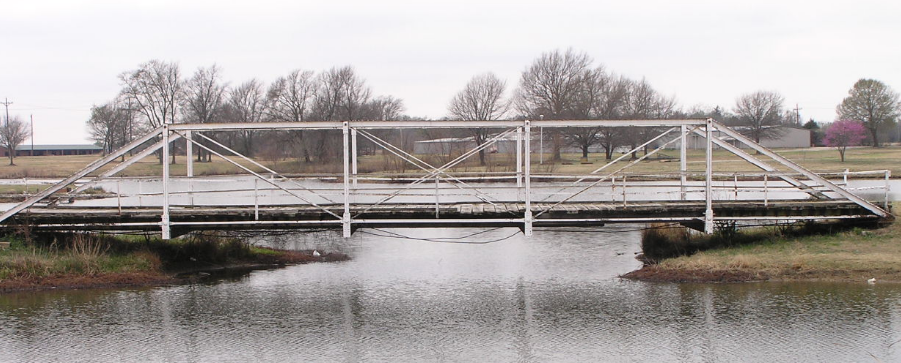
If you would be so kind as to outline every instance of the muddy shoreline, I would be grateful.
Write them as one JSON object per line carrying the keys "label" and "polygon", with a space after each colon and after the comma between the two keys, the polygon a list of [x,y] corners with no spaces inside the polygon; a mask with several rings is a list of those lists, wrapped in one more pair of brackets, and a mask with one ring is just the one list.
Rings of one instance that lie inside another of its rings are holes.
{"label": "muddy shoreline", "polygon": [[877,284],[889,283],[894,284],[901,283],[901,274],[884,271],[866,271],[862,270],[852,271],[785,271],[776,273],[741,270],[713,270],[664,268],[657,265],[646,265],[640,269],[621,275],[620,278],[648,282],[671,283],[738,283],[761,282],[832,282],[865,283],[871,278],[875,278]]}

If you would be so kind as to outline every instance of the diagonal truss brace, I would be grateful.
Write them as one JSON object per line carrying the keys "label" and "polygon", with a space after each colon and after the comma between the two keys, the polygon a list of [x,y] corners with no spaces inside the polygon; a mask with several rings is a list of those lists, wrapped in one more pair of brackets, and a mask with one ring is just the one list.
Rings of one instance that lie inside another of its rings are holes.
{"label": "diagonal truss brace", "polygon": [[[120,163],[109,171],[105,172],[80,186],[73,191],[73,193],[78,193],[82,192],[101,180],[112,176],[146,157],[160,149],[165,141],[162,140],[136,154],[124,162]],[[174,134],[169,136],[169,142],[177,141],[182,136],[178,134]]]}
{"label": "diagonal truss brace", "polygon": [[[411,154],[363,130],[358,130],[362,135],[377,145],[422,170],[426,172],[431,172],[439,169],[412,154]],[[477,198],[491,205],[496,206],[490,199],[494,199],[487,194],[482,192],[477,188],[442,170],[442,173],[446,179],[451,181],[449,184],[460,190],[471,190],[475,192]]]}
{"label": "diagonal truss brace", "polygon": [[303,197],[283,187],[246,167],[236,162],[216,151],[202,144],[195,142],[195,145],[219,157],[244,171],[249,173],[259,179],[311,205],[321,210],[326,213],[335,217],[338,219],[342,219],[342,217],[326,208]]}
{"label": "diagonal truss brace", "polygon": [[878,206],[866,200],[855,195],[820,176],[812,172],[766,148],[754,142],[745,136],[725,126],[718,122],[710,120],[717,130],[741,142],[755,150],[769,157],[783,165],[803,175],[813,181],[838,194],[883,218],[889,219],[893,219],[892,215]]}
{"label": "diagonal truss brace", "polygon": [[[778,172],[778,170],[767,163],[763,161],[717,137],[712,136],[711,141],[718,146],[723,148],[729,151],[755,166],[767,172]],[[779,177],[786,182],[818,199],[827,199],[827,197],[822,193],[814,189],[810,186],[792,177],[784,175],[780,175]],[[695,130],[695,133],[700,136],[706,138],[706,132],[699,130]]]}
{"label": "diagonal truss brace", "polygon": [[410,189],[445,172],[447,169],[451,168],[493,144],[498,140],[514,132],[514,129],[509,129],[503,132],[502,132],[474,148],[459,156],[453,160],[434,170],[414,181],[399,189],[390,195],[385,197],[361,211],[357,213],[354,217],[355,218],[366,213],[372,209],[392,199],[401,194],[401,193]]}
{"label": "diagonal truss brace", "polygon": [[161,126],[127,144],[118,150],[100,159],[96,160],[81,170],[69,177],[59,182],[8,210],[0,216],[0,222],[2,222],[19,212],[29,207],[46,198],[92,172],[97,170],[135,148],[152,139],[162,134],[163,130],[165,130],[165,126]]}

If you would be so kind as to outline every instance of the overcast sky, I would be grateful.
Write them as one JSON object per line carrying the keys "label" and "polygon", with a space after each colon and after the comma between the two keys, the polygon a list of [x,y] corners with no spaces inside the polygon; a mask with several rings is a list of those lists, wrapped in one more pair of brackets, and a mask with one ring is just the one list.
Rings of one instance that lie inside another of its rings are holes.
{"label": "overcast sky", "polygon": [[835,108],[858,78],[875,78],[901,90],[901,2],[895,1],[532,1],[498,2],[460,0],[446,1],[241,1],[22,1],[0,0],[0,99],[8,97],[10,115],[34,116],[35,144],[88,142],[85,124],[92,106],[108,102],[121,90],[117,75],[151,59],[178,62],[187,76],[200,66],[219,65],[227,82],[236,85],[254,77],[267,83],[296,69],[320,71],[336,66],[352,65],[377,95],[390,95],[403,99],[408,115],[436,118],[445,117],[447,103],[474,75],[491,71],[507,81],[508,93],[518,86],[520,73],[544,52],[569,48],[586,53],[612,72],[637,79],[644,77],[661,93],[674,96],[682,107],[719,105],[730,110],[737,96],[758,90],[774,90],[784,95],[787,107],[799,104],[803,120],[832,121]]}

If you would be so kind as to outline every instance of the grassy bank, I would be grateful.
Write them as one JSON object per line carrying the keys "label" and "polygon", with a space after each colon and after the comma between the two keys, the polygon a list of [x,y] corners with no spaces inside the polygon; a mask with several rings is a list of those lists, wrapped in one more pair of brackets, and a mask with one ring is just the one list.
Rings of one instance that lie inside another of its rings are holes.
{"label": "grassy bank", "polygon": [[343,254],[329,254],[319,257],[312,256],[310,252],[287,251],[251,246],[237,239],[202,235],[164,241],[156,238],[61,234],[38,236],[34,238],[13,237],[4,239],[11,242],[9,248],[0,250],[0,291],[27,290],[59,288],[86,288],[175,284],[198,276],[184,273],[232,268],[263,267],[319,261],[333,261],[347,259]]}
{"label": "grassy bank", "polygon": [[626,275],[623,277],[652,281],[689,282],[725,282],[779,280],[818,280],[864,282],[874,277],[877,282],[901,282],[901,223],[895,223],[879,229],[853,229],[831,234],[817,234],[803,236],[787,235],[774,228],[758,229],[742,237],[746,242],[699,252],[686,256],[667,258]]}

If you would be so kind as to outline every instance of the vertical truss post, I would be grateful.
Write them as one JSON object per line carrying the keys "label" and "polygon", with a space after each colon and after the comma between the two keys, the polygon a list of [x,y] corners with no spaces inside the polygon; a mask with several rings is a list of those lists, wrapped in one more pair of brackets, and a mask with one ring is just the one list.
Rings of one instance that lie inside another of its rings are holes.
{"label": "vertical truss post", "polygon": [[530,121],[526,120],[524,123],[524,134],[526,142],[525,141],[523,154],[525,159],[524,164],[524,180],[525,186],[524,201],[525,205],[524,220],[524,225],[523,232],[526,237],[532,237],[532,222],[531,199],[531,152]]}
{"label": "vertical truss post", "polygon": [[764,181],[763,179],[764,185],[764,207],[768,207],[768,174],[764,174]]}
{"label": "vertical truss post", "polygon": [[685,125],[681,125],[680,160],[680,200],[685,201],[686,199],[687,157],[687,128]]}
{"label": "vertical truss post", "polygon": [[352,161],[351,165],[352,171],[352,179],[353,187],[356,188],[357,186],[358,164],[357,134],[357,130],[352,128],[350,132],[351,138],[351,153]]}
{"label": "vertical truss post", "polygon": [[193,152],[193,148],[192,133],[190,129],[185,132],[186,144],[186,157],[187,177],[194,177]]}
{"label": "vertical truss post", "polygon": [[886,169],[885,173],[885,177],[884,198],[884,208],[883,208],[885,211],[889,211],[889,195],[891,190],[890,179],[891,175],[891,171]]}
{"label": "vertical truss post", "polygon": [[254,178],[254,211],[255,221],[259,221],[259,190],[258,183],[259,179]]}
{"label": "vertical truss post", "polygon": [[523,156],[522,158],[523,150],[522,146],[523,138],[523,132],[522,127],[518,127],[516,133],[517,133],[516,140],[516,178],[517,188],[522,188],[522,170]]}
{"label": "vertical truss post", "polygon": [[349,148],[349,124],[346,120],[343,124],[343,171],[344,176],[343,181],[343,185],[344,209],[342,217],[342,223],[343,237],[347,238],[351,236],[351,226],[349,206],[349,200],[350,196],[349,193],[350,169],[349,167],[351,154]]}
{"label": "vertical truss post", "polygon": [[706,134],[706,166],[705,189],[706,209],[704,218],[705,232],[709,234],[713,233],[714,229],[713,221],[712,198],[712,170],[713,166],[712,145],[712,119],[707,119],[705,132]]}
{"label": "vertical truss post", "polygon": [[162,233],[162,239],[171,239],[169,206],[169,178],[170,174],[169,149],[169,128],[168,124],[164,124],[162,132],[163,143],[162,148],[162,162],[163,166],[162,185],[162,191],[163,205],[161,225]]}

